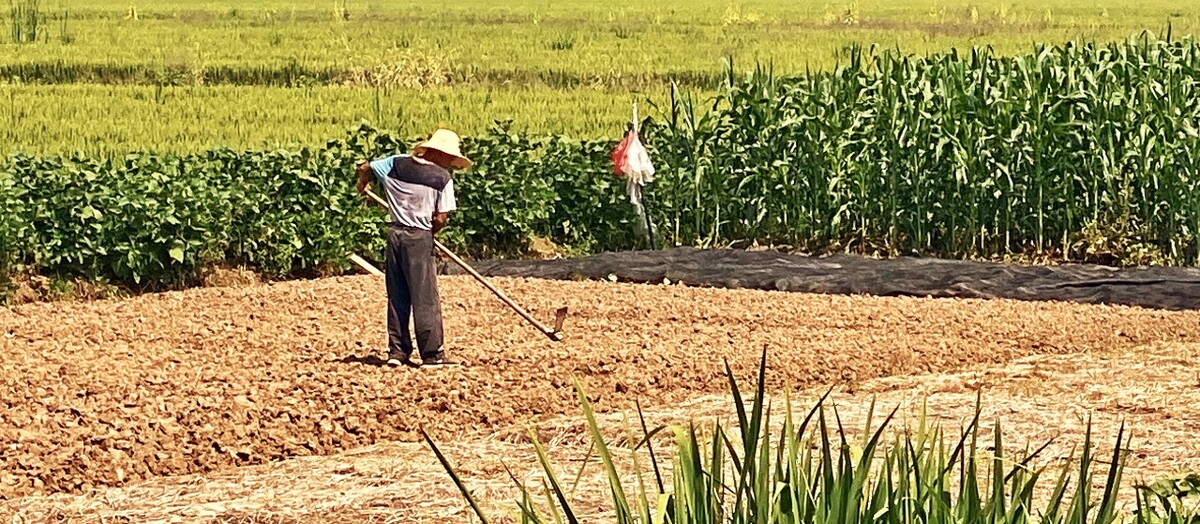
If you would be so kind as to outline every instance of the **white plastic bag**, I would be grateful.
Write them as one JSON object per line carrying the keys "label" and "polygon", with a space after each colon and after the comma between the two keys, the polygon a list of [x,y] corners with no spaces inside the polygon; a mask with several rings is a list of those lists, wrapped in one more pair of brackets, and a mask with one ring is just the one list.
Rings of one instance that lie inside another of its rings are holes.
{"label": "white plastic bag", "polygon": [[642,187],[654,180],[654,167],[636,129],[630,129],[623,140],[614,151],[613,159],[616,173],[627,179],[627,193],[640,214],[642,210],[641,198],[642,192]]}
{"label": "white plastic bag", "polygon": [[634,103],[633,116],[626,134],[610,155],[616,175],[626,178],[628,199],[633,204],[636,214],[641,220],[634,222],[637,233],[644,237],[653,249],[653,226],[646,212],[643,202],[643,187],[654,180],[655,169],[644,146],[640,140],[637,125],[638,120],[637,105]]}

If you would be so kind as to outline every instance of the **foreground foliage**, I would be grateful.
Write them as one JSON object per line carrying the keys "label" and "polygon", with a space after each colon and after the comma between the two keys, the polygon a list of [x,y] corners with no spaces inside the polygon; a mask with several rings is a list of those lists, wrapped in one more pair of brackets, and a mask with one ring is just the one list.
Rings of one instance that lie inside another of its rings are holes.
{"label": "foreground foliage", "polygon": [[[778,79],[764,69],[744,80],[731,75],[708,111],[675,90],[663,121],[645,121],[644,135],[660,173],[648,190],[647,207],[657,227],[658,245],[731,246],[786,243],[814,253],[833,251],[968,258],[1026,257],[1111,264],[1196,264],[1200,247],[1200,43],[1142,40],[1122,44],[1042,47],[1023,57],[1000,57],[986,49],[921,58],[853,49],[844,65],[831,72]],[[259,152],[222,149],[186,155],[141,152],[118,157],[12,155],[1,170],[0,258],[36,272],[113,279],[123,283],[165,285],[188,283],[205,264],[248,265],[272,277],[344,271],[348,252],[378,253],[382,215],[359,204],[353,192],[351,170],[358,160],[408,149],[410,141],[365,127],[322,147]],[[534,236],[546,237],[576,253],[635,248],[631,207],[624,202],[624,181],[612,176],[608,157],[613,141],[523,136],[500,126],[463,144],[477,167],[460,175],[461,210],[447,234],[448,243],[475,256],[517,255]]]}
{"label": "foreground foliage", "polygon": [[[612,497],[611,520],[623,523],[983,523],[1108,524],[1124,520],[1117,502],[1128,446],[1123,425],[1108,456],[1096,456],[1089,423],[1081,451],[1056,465],[1041,455],[1051,443],[1012,455],[1006,450],[999,421],[990,439],[981,441],[979,411],[960,435],[947,435],[921,417],[916,428],[886,436],[896,413],[895,409],[873,429],[873,404],[860,438],[849,438],[834,409],[832,427],[825,405],[828,392],[798,424],[786,399],[784,422],[774,434],[764,393],[765,350],[755,391],[748,410],[732,372],[726,368],[738,423],[732,427],[716,422],[704,432],[694,426],[649,429],[639,409],[640,430],[625,427],[627,449],[614,448],[605,440],[583,387],[575,383],[594,449],[607,474]],[[573,489],[562,483],[535,431],[530,433],[545,478],[540,489],[531,489],[512,476],[521,496],[516,508],[521,523],[577,522],[582,509],[573,504]],[[1147,524],[1200,522],[1194,500],[1200,480],[1192,476],[1163,481],[1141,489],[1132,521]],[[490,521],[453,466],[428,435],[424,437],[482,523]],[[665,430],[675,433],[675,446],[669,452],[671,468],[665,468],[651,444],[656,434]],[[633,471],[623,475],[615,457],[628,452]],[[1108,467],[1094,492],[1095,475],[1107,460]]]}

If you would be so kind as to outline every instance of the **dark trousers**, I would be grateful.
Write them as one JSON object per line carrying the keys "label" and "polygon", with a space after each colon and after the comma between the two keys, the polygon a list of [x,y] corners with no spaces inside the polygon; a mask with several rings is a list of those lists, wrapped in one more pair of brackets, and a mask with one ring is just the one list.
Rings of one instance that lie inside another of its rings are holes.
{"label": "dark trousers", "polygon": [[392,225],[388,230],[386,262],[386,284],[388,296],[388,310],[389,356],[393,357],[410,355],[413,350],[412,334],[409,328],[410,314],[414,323],[417,346],[423,359],[443,356],[444,333],[433,251],[433,237],[430,231]]}

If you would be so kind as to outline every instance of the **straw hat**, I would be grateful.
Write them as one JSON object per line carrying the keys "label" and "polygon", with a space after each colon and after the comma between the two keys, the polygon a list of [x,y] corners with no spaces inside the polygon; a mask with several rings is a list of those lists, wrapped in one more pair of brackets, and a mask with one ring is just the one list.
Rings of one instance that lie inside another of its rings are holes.
{"label": "straw hat", "polygon": [[453,157],[451,164],[454,169],[466,169],[471,165],[471,161],[462,155],[460,149],[460,140],[458,134],[446,129],[437,129],[428,140],[418,145],[414,149],[414,154],[419,155],[423,154],[427,149],[431,149],[439,151]]}

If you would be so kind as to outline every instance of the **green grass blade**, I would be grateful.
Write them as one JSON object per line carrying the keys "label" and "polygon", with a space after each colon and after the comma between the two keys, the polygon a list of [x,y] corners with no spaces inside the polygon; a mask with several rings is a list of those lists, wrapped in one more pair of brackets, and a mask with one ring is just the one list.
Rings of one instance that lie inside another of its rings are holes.
{"label": "green grass blade", "polygon": [[985,514],[989,520],[995,520],[1007,512],[1006,508],[1004,460],[1001,423],[997,419],[993,432],[994,437],[993,448],[993,459],[990,473],[992,482],[991,498],[986,505]]}
{"label": "green grass blade", "polygon": [[955,462],[961,462],[962,455],[966,453],[966,446],[969,438],[974,435],[978,426],[981,412],[977,399],[977,405],[971,422],[964,428],[958,441],[949,459],[947,468],[942,474],[949,473]]}
{"label": "green grass blade", "polygon": [[1124,467],[1124,461],[1123,446],[1128,445],[1124,442],[1125,424],[1121,423],[1112,455],[1104,492],[1095,520],[1095,524],[1109,524],[1116,520],[1115,511],[1117,496]]}
{"label": "green grass blade", "polygon": [[[1048,499],[1048,505],[1044,512],[1041,520],[1042,524],[1058,524],[1061,522],[1060,517],[1060,513],[1070,481],[1070,472],[1072,468],[1072,461],[1068,460],[1062,467],[1061,471],[1053,489]],[[1075,456],[1074,448],[1068,456],[1073,459]]]}
{"label": "green grass blade", "polygon": [[419,431],[436,456],[443,467],[447,472],[456,486],[467,501],[476,515],[483,524],[489,524],[489,521],[455,470],[444,455],[422,427]]}
{"label": "green grass blade", "polygon": [[508,476],[521,493],[521,498],[517,503],[522,515],[522,522],[533,523],[540,523],[541,519],[531,501],[531,495],[528,489],[515,475],[505,462],[501,461],[502,466]]}
{"label": "green grass blade", "polygon": [[867,414],[862,433],[862,441],[861,446],[865,451],[869,446],[869,441],[872,435],[872,425],[876,407],[876,399],[873,395],[868,407]]}
{"label": "green grass blade", "polygon": [[635,404],[638,414],[641,427],[644,437],[642,441],[635,449],[639,449],[643,444],[647,447],[655,477],[659,494],[665,493],[664,483],[656,455],[653,448],[652,438],[659,432],[665,428],[665,426],[661,426],[652,431],[648,430],[644,414],[639,401],[635,399]]}
{"label": "green grass blade", "polygon": [[591,404],[581,383],[576,378],[574,382],[577,396],[585,415],[592,438],[602,462],[608,475],[614,507],[618,523],[627,523],[632,521],[632,515],[630,511],[628,499],[622,486],[621,479],[610,451],[601,433]]}
{"label": "green grass blade", "polygon": [[1092,422],[1090,416],[1086,428],[1083,450],[1080,457],[1076,492],[1072,500],[1071,508],[1068,518],[1068,524],[1086,524],[1087,516],[1090,510],[1091,480],[1091,474],[1090,470],[1093,460],[1091,445]]}
{"label": "green grass blade", "polygon": [[[729,444],[724,430],[719,424],[715,424],[710,449],[710,466],[711,470],[707,485],[712,506],[709,512],[712,522],[721,522],[724,517],[724,512],[726,497],[729,491],[726,487],[724,481],[724,467],[726,460],[722,453],[722,449],[727,449],[732,453],[733,449]],[[733,458],[732,463],[737,465],[737,460]],[[729,447],[723,448],[722,443]]]}
{"label": "green grass blade", "polygon": [[591,461],[592,454],[595,450],[595,443],[590,441],[588,449],[583,456],[582,463],[578,472],[572,484],[570,491],[570,498],[574,498],[574,496],[586,470],[588,465]]}
{"label": "green grass blade", "polygon": [[[567,521],[572,524],[578,524],[578,520],[573,511],[566,495],[549,460],[548,455],[536,431],[530,428],[529,436],[533,444],[538,460],[549,483],[553,493],[561,506],[561,510],[566,517]],[[558,520],[558,512],[552,512],[556,520]],[[553,511],[553,504],[549,507]]]}
{"label": "green grass blade", "polygon": [[[633,431],[626,418],[625,428],[627,437],[627,442],[631,444],[630,449],[630,455],[638,488],[637,502],[638,506],[637,511],[640,522],[649,522],[651,518],[648,493],[644,482],[642,466],[637,451],[638,446],[632,445],[636,440]],[[658,493],[656,491],[655,499]]]}
{"label": "green grass blade", "polygon": [[547,507],[553,519],[554,524],[563,524],[563,519],[560,515],[560,511],[566,514],[570,522],[577,522],[567,508],[561,497],[559,498],[560,502],[564,507],[560,510],[556,510],[555,503],[555,495],[561,493],[561,491],[550,486],[545,478],[542,479],[543,492],[546,498]]}
{"label": "green grass blade", "polygon": [[1005,480],[1007,482],[1011,480],[1014,474],[1015,474],[1019,471],[1028,471],[1031,462],[1043,453],[1056,439],[1052,438],[1045,442],[1036,450],[1033,453],[1027,454],[1025,458],[1020,462],[1019,466],[1010,471]]}
{"label": "green grass blade", "polygon": [[729,384],[730,392],[733,398],[738,419],[739,428],[745,428],[749,427],[749,421],[744,404],[743,398],[737,385],[736,379],[726,359],[724,363],[725,370]]}
{"label": "green grass blade", "polygon": [[806,433],[809,425],[818,412],[825,404],[829,396],[830,396],[834,388],[829,388],[818,400],[808,412],[796,431],[797,438],[802,439]]}
{"label": "green grass blade", "polygon": [[832,511],[832,498],[837,490],[835,483],[835,472],[832,459],[833,454],[828,435],[828,430],[823,407],[818,411],[818,418],[821,443],[819,451],[820,469],[821,473],[818,489],[822,496],[820,510],[827,514]]}

